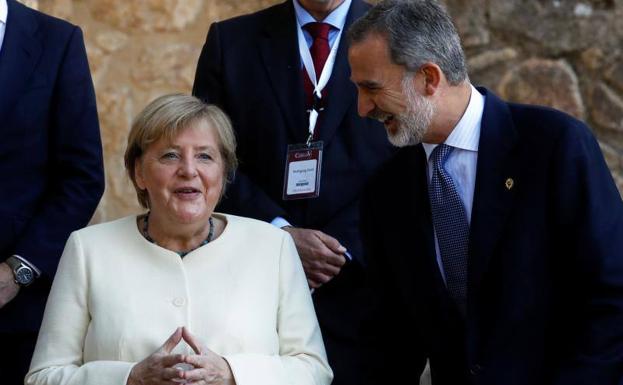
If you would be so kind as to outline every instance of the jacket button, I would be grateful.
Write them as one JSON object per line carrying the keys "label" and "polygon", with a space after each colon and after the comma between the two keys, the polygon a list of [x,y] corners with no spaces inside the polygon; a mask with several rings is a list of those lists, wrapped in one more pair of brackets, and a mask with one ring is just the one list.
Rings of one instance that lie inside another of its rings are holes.
{"label": "jacket button", "polygon": [[177,307],[181,307],[184,306],[185,302],[185,299],[181,297],[178,297],[173,300],[173,305]]}
{"label": "jacket button", "polygon": [[478,364],[475,364],[470,367],[470,374],[474,376],[475,376],[479,374],[483,371],[483,367],[482,366]]}

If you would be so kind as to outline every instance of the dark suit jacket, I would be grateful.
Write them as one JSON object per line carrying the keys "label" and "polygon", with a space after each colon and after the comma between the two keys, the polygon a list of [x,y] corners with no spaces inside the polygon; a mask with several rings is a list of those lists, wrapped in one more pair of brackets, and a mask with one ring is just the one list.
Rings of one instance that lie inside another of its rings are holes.
{"label": "dark suit jacket", "polygon": [[[357,116],[356,87],[350,81],[350,71],[347,60],[347,43],[343,33],[332,75],[328,84],[326,109],[321,115],[317,131],[324,144],[320,198],[291,201],[282,201],[283,181],[287,145],[306,142],[308,122],[304,105],[304,93],[301,61],[299,55],[294,9],[291,0],[256,13],[212,24],[198,64],[193,93],[209,102],[220,105],[232,119],[238,142],[239,172],[218,209],[228,212],[269,221],[280,215],[296,226],[321,230],[339,240],[356,259],[344,268],[338,277],[315,292],[314,301],[332,366],[336,372],[336,384],[342,372],[339,366],[353,359],[350,371],[357,371],[355,356],[362,355],[355,347],[359,342],[359,321],[367,306],[368,295],[361,287],[362,246],[359,231],[358,202],[365,182],[392,151],[383,128],[375,122]],[[346,28],[370,7],[359,0],[353,0],[346,22]]]}
{"label": "dark suit jacket", "polygon": [[[560,112],[546,108],[504,103],[488,90],[480,89],[486,96],[481,132],[469,244],[467,316],[463,323],[447,293],[437,265],[427,187],[425,153],[421,145],[404,148],[382,170],[366,192],[362,222],[369,236],[374,278],[382,293],[382,302],[390,326],[375,325],[383,330],[386,341],[393,343],[399,338],[402,345],[412,348],[410,356],[395,354],[389,365],[400,384],[412,376],[407,363],[430,357],[433,385],[461,385],[620,384],[623,378],[623,204],[595,139],[584,124]],[[512,188],[505,187],[509,177],[514,181]]]}
{"label": "dark suit jacket", "polygon": [[22,289],[16,298],[0,310],[0,332],[29,331],[38,330],[48,291],[69,232],[87,225],[103,192],[104,184],[101,145],[94,92],[81,31],[78,27],[30,9],[13,0],[8,0],[8,15],[4,40],[0,53],[0,175],[0,261],[15,253],[22,256],[42,270],[43,276],[31,286]]}

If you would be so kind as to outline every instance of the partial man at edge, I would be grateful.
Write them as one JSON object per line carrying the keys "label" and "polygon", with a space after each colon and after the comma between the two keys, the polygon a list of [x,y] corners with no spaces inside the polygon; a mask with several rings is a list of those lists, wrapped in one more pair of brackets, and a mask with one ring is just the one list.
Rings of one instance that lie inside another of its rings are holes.
{"label": "partial man at edge", "polygon": [[102,152],[94,91],[81,31],[78,27],[31,9],[14,0],[0,0],[0,149],[0,260],[0,339],[2,346],[0,357],[0,377],[3,385],[21,385],[29,365],[50,286],[62,251],[70,232],[85,226],[92,216],[104,189]]}

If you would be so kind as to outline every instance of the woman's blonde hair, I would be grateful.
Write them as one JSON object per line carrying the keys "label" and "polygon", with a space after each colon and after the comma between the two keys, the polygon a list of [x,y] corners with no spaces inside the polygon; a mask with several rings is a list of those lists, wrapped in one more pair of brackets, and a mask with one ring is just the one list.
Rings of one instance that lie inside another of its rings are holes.
{"label": "woman's blonde hair", "polygon": [[219,143],[219,150],[224,163],[223,183],[221,197],[224,193],[226,185],[232,181],[238,163],[236,156],[236,140],[230,120],[224,112],[216,106],[207,104],[196,97],[182,94],[172,94],[159,97],[146,106],[133,121],[129,135],[124,160],[127,173],[135,188],[139,203],[145,208],[149,208],[149,199],[147,191],[140,188],[137,184],[135,176],[135,163],[143,154],[148,146],[162,138],[172,141],[183,130],[203,121],[216,130]]}

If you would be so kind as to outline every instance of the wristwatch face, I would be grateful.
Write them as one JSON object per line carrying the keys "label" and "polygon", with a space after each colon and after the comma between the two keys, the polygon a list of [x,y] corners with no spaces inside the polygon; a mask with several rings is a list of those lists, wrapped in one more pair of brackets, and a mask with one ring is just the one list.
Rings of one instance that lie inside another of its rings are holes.
{"label": "wristwatch face", "polygon": [[27,285],[31,283],[34,278],[34,276],[33,272],[30,268],[25,266],[22,266],[16,270],[15,273],[15,279],[19,285]]}

